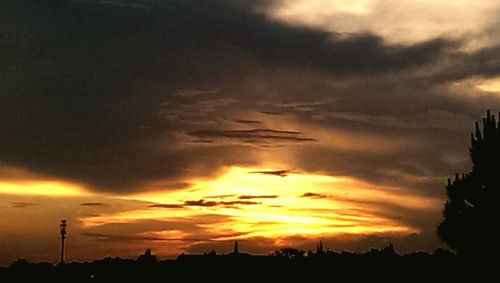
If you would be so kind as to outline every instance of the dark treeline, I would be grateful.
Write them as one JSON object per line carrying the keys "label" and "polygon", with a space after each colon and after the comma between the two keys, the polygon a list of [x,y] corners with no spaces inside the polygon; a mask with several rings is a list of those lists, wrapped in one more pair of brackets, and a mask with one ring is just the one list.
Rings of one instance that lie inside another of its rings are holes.
{"label": "dark treeline", "polygon": [[48,263],[30,263],[25,260],[17,260],[8,267],[0,269],[0,282],[31,282],[35,281],[52,282],[116,282],[120,281],[133,282],[159,281],[163,282],[183,280],[188,282],[195,281],[203,282],[222,281],[278,281],[276,282],[318,280],[335,281],[339,279],[358,281],[367,279],[374,280],[386,280],[411,281],[416,279],[429,281],[454,279],[459,280],[468,279],[474,282],[489,271],[486,266],[475,265],[475,270],[470,267],[479,262],[475,259],[458,256],[445,250],[438,250],[433,253],[416,252],[404,255],[397,254],[391,244],[383,249],[372,249],[365,253],[338,252],[326,251],[320,248],[315,252],[306,252],[292,248],[285,248],[268,255],[252,255],[235,251],[228,254],[218,254],[214,251],[203,254],[180,254],[177,259],[159,260],[149,250],[136,259],[106,258],[89,262],[75,262],[55,265]]}

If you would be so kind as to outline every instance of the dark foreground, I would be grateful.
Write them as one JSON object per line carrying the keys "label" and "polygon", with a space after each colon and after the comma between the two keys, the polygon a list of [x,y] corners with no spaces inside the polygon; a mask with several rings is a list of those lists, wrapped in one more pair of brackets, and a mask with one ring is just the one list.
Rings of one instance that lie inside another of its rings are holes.
{"label": "dark foreground", "polygon": [[148,282],[221,282],[245,282],[249,281],[278,282],[294,281],[317,282],[383,281],[411,282],[415,281],[428,282],[462,282],[467,281],[474,282],[498,279],[497,264],[494,258],[475,259],[460,257],[444,251],[439,251],[433,254],[417,253],[406,255],[398,255],[392,249],[374,250],[364,254],[323,252],[305,254],[292,249],[265,256],[255,256],[243,253],[233,253],[225,255],[217,255],[213,253],[201,255],[180,255],[177,259],[157,261],[156,257],[147,252],[136,260],[115,258],[109,258],[81,263],[77,262],[55,265],[48,263],[29,263],[24,260],[18,260],[7,268],[0,268],[0,282]]}

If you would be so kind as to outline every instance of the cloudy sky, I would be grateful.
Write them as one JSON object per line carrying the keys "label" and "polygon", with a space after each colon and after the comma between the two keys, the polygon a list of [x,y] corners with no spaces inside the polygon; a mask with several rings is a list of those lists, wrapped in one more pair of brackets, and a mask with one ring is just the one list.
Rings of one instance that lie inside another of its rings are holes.
{"label": "cloudy sky", "polygon": [[438,0],[204,0],[6,0],[0,4],[0,226],[0,264],[6,264],[21,256],[33,260],[58,260],[59,220],[68,219],[67,260],[86,260],[109,255],[133,258],[148,247],[161,257],[171,257],[183,252],[228,251],[235,239],[246,252],[267,253],[286,245],[312,250],[320,239],[328,249],[361,251],[393,242],[400,252],[434,249],[445,246],[435,236],[435,227],[440,221],[446,178],[470,168],[468,156],[469,133],[487,109],[500,110],[500,32],[498,21],[500,2],[493,0],[464,1]]}

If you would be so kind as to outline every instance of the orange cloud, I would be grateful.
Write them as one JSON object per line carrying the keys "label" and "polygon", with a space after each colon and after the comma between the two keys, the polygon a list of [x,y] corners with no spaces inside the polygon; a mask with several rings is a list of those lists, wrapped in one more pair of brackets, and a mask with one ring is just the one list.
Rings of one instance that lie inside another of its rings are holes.
{"label": "orange cloud", "polygon": [[0,180],[0,194],[21,195],[55,196],[59,197],[60,196],[69,197],[90,195],[83,188],[77,185],[72,184],[60,181],[52,181],[36,180],[22,181]]}
{"label": "orange cloud", "polygon": [[[406,194],[396,188],[381,187],[350,178],[297,172],[289,173],[285,176],[270,174],[255,174],[254,172],[271,172],[275,169],[264,169],[231,167],[223,174],[211,180],[193,180],[191,187],[177,191],[151,192],[126,196],[122,198],[154,202],[148,208],[82,218],[85,227],[91,228],[113,223],[135,223],[148,220],[190,219],[199,222],[198,228],[203,228],[207,240],[220,241],[235,239],[246,239],[258,237],[269,238],[285,238],[299,235],[313,237],[331,236],[345,234],[363,235],[387,233],[396,234],[409,234],[419,232],[418,228],[388,216],[396,208],[423,210],[434,208],[439,200]],[[204,196],[224,196],[224,201],[205,200]],[[203,219],[215,215],[223,216],[221,221],[207,221]],[[241,199],[255,199],[259,201],[246,202]],[[189,234],[193,231],[183,231]]]}

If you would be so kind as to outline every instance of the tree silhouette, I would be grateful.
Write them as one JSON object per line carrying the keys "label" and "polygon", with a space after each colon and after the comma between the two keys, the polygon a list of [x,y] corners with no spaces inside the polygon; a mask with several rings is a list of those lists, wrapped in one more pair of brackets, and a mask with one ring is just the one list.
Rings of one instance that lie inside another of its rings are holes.
{"label": "tree silhouette", "polygon": [[282,257],[287,258],[293,260],[300,259],[298,258],[303,258],[305,254],[305,251],[294,248],[282,248],[282,249],[275,251],[274,255],[278,257]]}
{"label": "tree silhouette", "polygon": [[483,129],[481,130],[478,122],[475,123],[475,134],[471,134],[471,141],[470,154],[473,165],[471,171],[460,176],[457,173],[453,181],[449,179],[446,187],[448,199],[445,203],[443,212],[444,220],[437,228],[438,235],[442,241],[446,242],[448,246],[455,250],[460,254],[469,255],[476,255],[491,252],[498,252],[499,239],[497,225],[500,221],[500,200],[499,196],[500,188],[500,123],[495,122],[495,116],[488,110],[487,115],[483,120]]}

